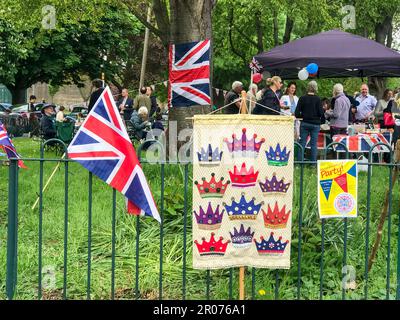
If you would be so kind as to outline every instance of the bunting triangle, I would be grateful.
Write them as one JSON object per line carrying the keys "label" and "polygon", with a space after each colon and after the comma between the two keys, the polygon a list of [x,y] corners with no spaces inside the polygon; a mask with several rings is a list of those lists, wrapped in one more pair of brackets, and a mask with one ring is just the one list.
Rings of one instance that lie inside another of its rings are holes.
{"label": "bunting triangle", "polygon": [[320,181],[320,184],[323,191],[325,195],[327,201],[329,198],[329,196],[332,184],[333,179],[327,179],[329,180],[324,180]]}
{"label": "bunting triangle", "polygon": [[355,163],[347,173],[354,177],[356,177],[357,174],[356,165]]}
{"label": "bunting triangle", "polygon": [[343,174],[334,179],[337,184],[338,184],[343,191],[347,193],[348,192],[347,183],[347,173]]}

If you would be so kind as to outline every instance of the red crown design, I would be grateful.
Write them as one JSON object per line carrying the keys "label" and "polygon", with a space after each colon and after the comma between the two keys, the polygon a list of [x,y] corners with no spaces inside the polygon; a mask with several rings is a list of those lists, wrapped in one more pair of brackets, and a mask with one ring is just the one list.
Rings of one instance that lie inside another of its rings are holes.
{"label": "red crown design", "polygon": [[235,164],[234,168],[234,172],[229,171],[229,172],[233,187],[251,187],[255,186],[259,172],[260,171],[254,172],[254,168],[255,167],[251,166],[248,172],[246,169],[246,164],[244,163],[243,162],[240,170],[240,172]]}
{"label": "red crown design", "polygon": [[281,210],[280,211],[277,202],[275,202],[274,210],[270,210],[272,209],[268,203],[268,213],[267,213],[262,209],[264,219],[264,223],[265,227],[275,229],[287,228],[286,227],[291,211],[286,212],[286,205],[283,206]]}
{"label": "red crown design", "polygon": [[224,255],[227,248],[228,243],[230,243],[230,239],[229,241],[228,239],[226,243],[223,243],[223,237],[220,237],[218,241],[215,240],[214,233],[211,233],[210,241],[208,243],[203,236],[202,240],[203,240],[202,244],[199,244],[197,240],[194,241],[198,249],[200,256],[209,256],[207,255],[216,256],[222,256]]}
{"label": "red crown design", "polygon": [[229,183],[230,183],[229,179],[224,185],[223,181],[224,179],[225,178],[221,177],[219,182],[216,181],[214,172],[210,175],[212,176],[211,181],[207,182],[204,177],[202,178],[203,184],[199,184],[198,180],[194,182],[196,184],[200,194],[201,198],[221,198],[223,197]]}

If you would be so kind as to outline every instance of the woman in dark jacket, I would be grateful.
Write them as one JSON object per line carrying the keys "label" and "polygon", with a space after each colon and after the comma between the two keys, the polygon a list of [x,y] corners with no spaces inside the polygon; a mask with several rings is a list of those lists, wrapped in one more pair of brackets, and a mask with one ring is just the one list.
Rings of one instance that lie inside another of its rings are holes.
{"label": "woman in dark jacket", "polygon": [[280,101],[281,94],[280,90],[283,84],[281,78],[277,76],[273,76],[267,84],[270,87],[267,87],[262,96],[261,100],[257,101],[257,104],[253,111],[253,114],[266,115],[281,115],[281,108],[285,107]]}
{"label": "woman in dark jacket", "polygon": [[318,135],[320,130],[321,118],[323,117],[324,113],[321,105],[321,101],[320,97],[316,95],[318,89],[318,85],[315,81],[311,81],[307,87],[307,94],[299,99],[296,109],[295,114],[296,118],[302,118],[300,129],[300,143],[305,151],[305,148],[308,136],[310,136],[311,161],[317,161],[317,147]]}

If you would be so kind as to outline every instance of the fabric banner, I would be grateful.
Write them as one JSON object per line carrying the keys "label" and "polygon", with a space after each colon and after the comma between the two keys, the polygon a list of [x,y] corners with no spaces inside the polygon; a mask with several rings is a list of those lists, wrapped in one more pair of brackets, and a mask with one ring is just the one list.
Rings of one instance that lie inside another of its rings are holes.
{"label": "fabric banner", "polygon": [[349,217],[357,217],[357,160],[323,160],[318,162],[318,205],[320,218]]}
{"label": "fabric banner", "polygon": [[294,125],[294,117],[249,115],[216,115],[208,116],[200,115],[194,116],[193,149],[193,265],[194,269],[213,269],[245,266],[275,269],[288,269],[290,265],[290,253],[293,187],[293,158],[294,140],[293,135]]}

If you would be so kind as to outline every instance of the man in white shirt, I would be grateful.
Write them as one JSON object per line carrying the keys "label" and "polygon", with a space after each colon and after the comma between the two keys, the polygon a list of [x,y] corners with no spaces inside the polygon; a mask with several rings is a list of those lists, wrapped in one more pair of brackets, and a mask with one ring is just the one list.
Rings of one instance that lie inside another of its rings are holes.
{"label": "man in white shirt", "polygon": [[356,115],[355,113],[356,120],[361,121],[366,121],[371,117],[373,117],[374,110],[377,104],[377,100],[374,96],[370,95],[369,94],[369,89],[367,84],[362,84],[361,87],[361,93],[356,99],[360,104],[358,105]]}

